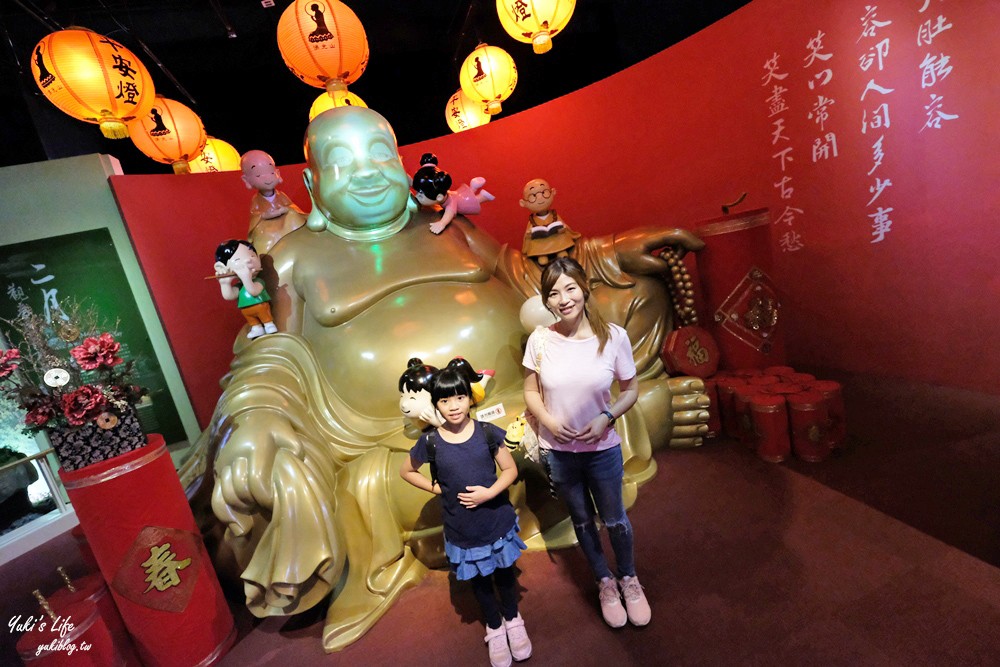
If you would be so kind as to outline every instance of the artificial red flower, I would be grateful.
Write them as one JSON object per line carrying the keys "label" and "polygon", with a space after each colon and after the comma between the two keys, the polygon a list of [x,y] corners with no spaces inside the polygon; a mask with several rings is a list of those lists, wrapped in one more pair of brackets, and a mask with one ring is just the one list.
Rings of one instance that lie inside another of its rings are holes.
{"label": "artificial red flower", "polygon": [[17,368],[18,362],[20,359],[20,353],[18,349],[12,348],[0,353],[0,379],[7,377]]}
{"label": "artificial red flower", "polygon": [[122,363],[123,359],[117,356],[121,346],[109,333],[103,333],[98,338],[88,337],[78,346],[69,351],[82,370],[94,370],[103,366],[109,368]]}
{"label": "artificial red flower", "polygon": [[79,426],[94,419],[104,408],[106,400],[101,390],[91,385],[85,385],[62,397],[62,409],[70,425]]}
{"label": "artificial red flower", "polygon": [[43,426],[56,416],[56,409],[51,401],[40,404],[28,411],[25,417],[25,424],[32,426]]}

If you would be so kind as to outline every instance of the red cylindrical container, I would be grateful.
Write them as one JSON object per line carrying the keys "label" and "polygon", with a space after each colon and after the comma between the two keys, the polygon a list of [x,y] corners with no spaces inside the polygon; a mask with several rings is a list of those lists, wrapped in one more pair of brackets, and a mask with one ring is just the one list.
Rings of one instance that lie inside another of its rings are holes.
{"label": "red cylindrical container", "polygon": [[801,392],[805,388],[801,385],[796,383],[786,382],[780,382],[762,387],[762,392],[778,395],[789,395]]}
{"label": "red cylindrical container", "polygon": [[65,587],[57,590],[47,597],[48,604],[57,614],[66,607],[82,600],[93,602],[97,607],[102,619],[110,632],[116,648],[126,666],[143,667],[136,655],[126,628],[102,575],[98,571],[72,581],[75,592]]}
{"label": "red cylindrical container", "polygon": [[722,423],[723,432],[730,438],[739,439],[739,420],[734,408],[735,389],[745,385],[744,381],[739,378],[733,377],[728,377],[717,382],[717,386],[719,397],[719,410]]}
{"label": "red cylindrical container", "polygon": [[787,381],[789,382],[807,385],[816,380],[815,375],[797,372],[787,376]]}
{"label": "red cylindrical container", "polygon": [[757,394],[751,399],[750,407],[754,429],[756,434],[756,453],[762,459],[769,462],[780,462],[786,460],[791,451],[786,403],[784,396],[769,394]]}
{"label": "red cylindrical container", "polygon": [[142,662],[149,667],[181,667],[214,664],[231,647],[235,637],[234,623],[162,436],[150,435],[150,444],[120,456],[73,471],[59,471],[65,487]]}
{"label": "red cylindrical container", "polygon": [[708,422],[708,431],[705,437],[712,438],[717,437],[722,431],[717,383],[716,379],[712,378],[704,379],[705,392],[710,400],[710,404],[708,408],[709,417]]}
{"label": "red cylindrical container", "polygon": [[752,376],[747,379],[748,384],[759,388],[777,384],[782,380],[778,376],[761,373],[763,374]]}
{"label": "red cylindrical container", "polygon": [[698,271],[709,311],[703,321],[707,322],[720,350],[721,368],[762,368],[786,363],[783,336],[784,327],[779,320],[780,302],[770,277],[772,252],[770,214],[766,208],[704,221],[694,231],[707,244],[698,257]]}
{"label": "red cylindrical container", "polygon": [[743,385],[735,388],[733,402],[733,410],[736,417],[737,425],[737,433],[739,441],[751,448],[755,448],[756,444],[756,435],[754,431],[749,407],[752,397],[759,392],[759,388],[749,385]]}
{"label": "red cylindrical container", "polygon": [[765,374],[774,375],[782,377],[786,377],[796,372],[794,368],[790,366],[773,366],[762,369]]}
{"label": "red cylindrical container", "polygon": [[25,632],[17,641],[16,648],[23,663],[29,667],[119,667],[125,664],[121,656],[117,651],[110,633],[93,601],[80,600],[57,611],[56,621],[43,615],[30,631]]}
{"label": "red cylindrical container", "polygon": [[843,447],[845,442],[847,433],[846,428],[845,408],[842,393],[842,388],[839,382],[828,380],[816,380],[810,384],[810,389],[820,392],[824,397],[830,421],[830,427],[828,432],[830,447],[835,449]]}
{"label": "red cylindrical container", "polygon": [[830,452],[829,439],[826,432],[828,422],[826,405],[822,394],[814,390],[786,396],[789,409],[793,450],[797,458],[811,462],[819,462],[827,458]]}

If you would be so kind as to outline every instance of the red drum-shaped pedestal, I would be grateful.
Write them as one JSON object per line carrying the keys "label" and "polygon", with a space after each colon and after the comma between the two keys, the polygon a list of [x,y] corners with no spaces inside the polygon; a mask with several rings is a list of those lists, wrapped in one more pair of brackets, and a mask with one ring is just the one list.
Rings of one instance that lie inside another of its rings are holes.
{"label": "red drum-shaped pedestal", "polygon": [[787,376],[787,382],[795,383],[803,385],[807,385],[816,380],[815,376],[811,374],[797,372]]}
{"label": "red drum-shaped pedestal", "polygon": [[120,667],[125,664],[121,655],[117,652],[110,633],[94,603],[87,600],[80,600],[55,611],[57,619],[53,620],[44,614],[31,630],[23,634],[17,642],[16,648],[23,663],[29,667]]}
{"label": "red drum-shaped pedestal", "polygon": [[785,397],[771,394],[758,394],[753,396],[750,405],[753,425],[756,435],[756,451],[758,456],[765,461],[777,463],[786,460],[791,451],[788,427],[788,420]]}
{"label": "red drum-shaped pedestal", "polygon": [[847,436],[845,408],[842,393],[842,388],[839,382],[828,380],[816,380],[810,384],[810,389],[819,392],[823,395],[827,410],[830,423],[828,434],[830,447],[834,449],[843,447]]}
{"label": "red drum-shaped pedestal", "polygon": [[705,392],[710,400],[710,404],[708,408],[709,415],[708,424],[708,431],[705,436],[711,438],[719,436],[722,430],[717,381],[713,378],[704,379]]}
{"label": "red drum-shaped pedestal", "polygon": [[717,383],[719,398],[719,410],[722,423],[723,432],[730,438],[739,439],[739,418],[735,411],[734,404],[735,390],[739,387],[745,386],[745,382],[739,378],[730,376],[720,380]]}
{"label": "red drum-shaped pedestal", "polygon": [[697,226],[695,232],[707,244],[698,256],[698,270],[708,310],[706,321],[711,322],[710,330],[719,346],[722,368],[760,368],[785,364],[785,356],[778,293],[771,279],[771,255],[770,214],[765,208],[706,221]]}
{"label": "red drum-shaped pedestal", "polygon": [[797,458],[811,462],[820,462],[829,456],[831,450],[827,433],[828,424],[827,411],[823,396],[814,390],[786,396],[789,409],[793,450]]}
{"label": "red drum-shaped pedestal", "polygon": [[236,639],[233,621],[162,436],[150,435],[150,444],[120,456],[73,471],[59,471],[65,487],[139,656],[146,667],[181,667],[212,664],[220,659]]}
{"label": "red drum-shaped pedestal", "polygon": [[98,571],[72,581],[75,591],[71,591],[65,587],[57,590],[47,597],[50,608],[57,613],[62,613],[63,609],[84,599],[95,604],[102,619],[110,632],[116,648],[123,659],[124,664],[129,666],[143,667],[136,655],[129,635],[116,605],[102,576]]}
{"label": "red drum-shaped pedestal", "polygon": [[70,532],[76,543],[84,563],[87,565],[89,571],[98,571],[99,567],[81,526],[77,525]]}
{"label": "red drum-shaped pedestal", "polygon": [[762,369],[764,374],[773,375],[781,377],[786,377],[796,372],[794,368],[790,366],[773,366]]}

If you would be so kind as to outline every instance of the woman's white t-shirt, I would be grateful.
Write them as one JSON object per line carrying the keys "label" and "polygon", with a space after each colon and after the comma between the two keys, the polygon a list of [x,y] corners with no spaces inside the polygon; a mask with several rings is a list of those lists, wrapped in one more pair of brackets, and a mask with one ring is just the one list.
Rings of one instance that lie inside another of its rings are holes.
{"label": "woman's white t-shirt", "polygon": [[[599,342],[596,335],[585,339],[572,339],[564,337],[552,328],[546,329],[539,327],[528,338],[523,363],[526,368],[539,371],[539,380],[546,409],[553,417],[575,430],[582,430],[604,410],[609,410],[611,405],[611,385],[614,380],[623,381],[635,377],[636,371],[631,344],[625,329],[610,323],[610,336],[602,353],[598,355]],[[621,439],[613,428],[607,430],[601,439],[592,445],[576,440],[565,443],[558,443],[549,430],[540,425],[538,434],[541,447],[562,451],[591,452],[611,448],[620,443]]]}

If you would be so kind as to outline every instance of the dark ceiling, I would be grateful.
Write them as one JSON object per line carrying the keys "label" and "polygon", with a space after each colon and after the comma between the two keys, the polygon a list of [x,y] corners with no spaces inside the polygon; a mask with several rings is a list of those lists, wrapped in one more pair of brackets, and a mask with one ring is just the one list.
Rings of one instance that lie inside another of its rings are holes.
{"label": "dark ceiling", "polygon": [[[112,37],[132,50],[150,70],[158,93],[187,104],[200,115],[208,133],[228,142],[242,152],[255,148],[270,152],[279,165],[302,162],[301,142],[310,105],[321,91],[299,81],[284,65],[275,40],[277,22],[289,0],[276,0],[272,8],[257,0],[165,0],[161,2],[100,0],[0,0],[0,28],[3,32],[3,56],[0,60],[0,131],[3,139],[0,166],[96,152],[109,153],[120,159],[125,173],[169,173],[171,168],[146,158],[127,140],[104,140],[97,127],[65,116],[44,99],[31,77],[29,57],[37,41],[53,30],[78,25]],[[458,87],[458,66],[480,40],[502,47],[511,54],[519,67],[519,82],[499,117],[527,109],[597,81],[658,52],[747,4],[749,0],[578,0],[574,16],[546,55],[534,55],[530,45],[514,41],[501,29],[493,0],[346,0],[365,26],[372,55],[366,71],[350,88],[392,123],[401,145],[449,133],[444,116],[445,103]]]}

